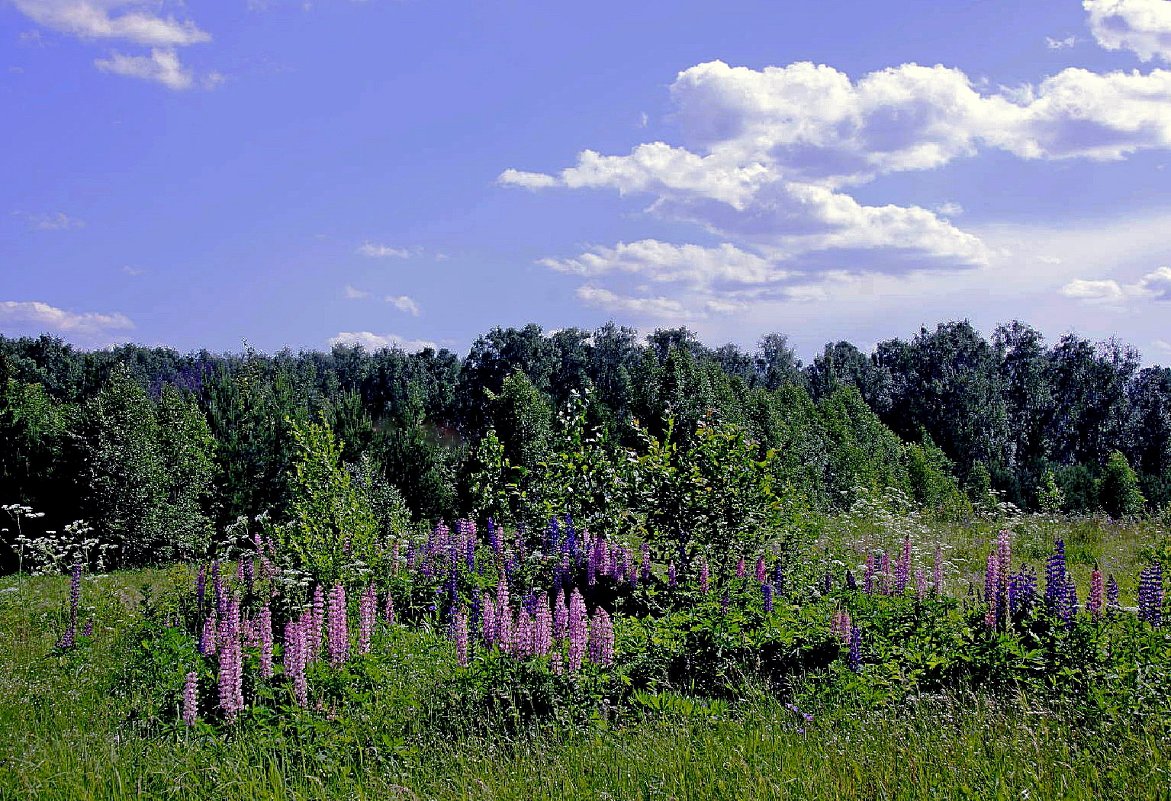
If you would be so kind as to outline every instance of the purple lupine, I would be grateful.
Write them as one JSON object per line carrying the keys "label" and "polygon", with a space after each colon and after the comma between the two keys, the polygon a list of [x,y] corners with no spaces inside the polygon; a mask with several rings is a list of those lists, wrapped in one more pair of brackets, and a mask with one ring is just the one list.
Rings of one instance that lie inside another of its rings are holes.
{"label": "purple lupine", "polygon": [[710,587],[710,571],[706,559],[701,558],[699,573],[699,587],[702,594],[708,594]]}
{"label": "purple lupine", "polygon": [[553,636],[553,615],[550,609],[548,594],[542,594],[537,606],[534,620],[533,637],[533,653],[538,656],[544,656],[548,654],[552,646]]}
{"label": "purple lupine", "polygon": [[396,620],[395,610],[392,593],[388,590],[384,601],[382,613],[383,618],[388,625],[393,626]]}
{"label": "purple lupine", "polygon": [[377,594],[374,586],[370,583],[359,600],[359,621],[358,650],[361,655],[370,653],[372,636],[377,614]]}
{"label": "purple lupine", "polygon": [[611,619],[605,608],[597,607],[591,622],[589,637],[589,657],[591,662],[604,667],[612,664],[614,659],[614,633]]}
{"label": "purple lupine", "polygon": [[1012,614],[1028,610],[1035,603],[1037,594],[1036,589],[1036,575],[1031,569],[1023,567],[1018,571],[1010,576],[1007,594],[1007,601],[1008,611]]}
{"label": "purple lupine", "polygon": [[755,578],[758,584],[763,585],[767,583],[767,570],[763,554],[757,558],[755,565]]}
{"label": "purple lupine", "polygon": [[198,612],[202,613],[205,601],[206,591],[206,573],[204,564],[200,564],[196,578],[196,608]]}
{"label": "purple lupine", "polygon": [[1119,586],[1113,574],[1110,574],[1106,583],[1106,598],[1107,610],[1116,611],[1120,609],[1119,596]]}
{"label": "purple lupine", "polygon": [[896,562],[895,571],[895,592],[900,595],[904,594],[909,583],[911,562],[912,558],[912,548],[910,536],[905,536],[903,541],[901,553]]}
{"label": "purple lupine", "polygon": [[569,603],[567,667],[570,673],[580,670],[586,650],[588,639],[588,625],[584,600],[579,591],[574,590]]}
{"label": "purple lupine", "polygon": [[199,641],[198,648],[199,654],[206,656],[216,654],[216,634],[218,627],[218,620],[213,609],[212,614],[206,618],[203,625]]}
{"label": "purple lupine", "polygon": [[849,644],[853,625],[851,617],[847,610],[839,610],[831,619],[831,633],[838,637],[844,644]]}
{"label": "purple lupine", "polygon": [[674,561],[673,560],[669,562],[668,569],[668,587],[674,589],[677,585],[677,575]]}
{"label": "purple lupine", "polygon": [[219,560],[212,560],[211,573],[216,611],[217,617],[223,617],[226,611],[227,600],[226,589],[221,574]]}
{"label": "purple lupine", "polygon": [[874,593],[875,587],[876,559],[873,553],[868,553],[866,557],[864,572],[864,581],[863,586],[865,594],[869,595]]}
{"label": "purple lupine", "polygon": [[851,569],[847,568],[845,572],[844,581],[846,588],[852,591],[856,591],[858,588],[857,580]]}
{"label": "purple lupine", "polygon": [[850,631],[848,663],[851,670],[855,672],[860,672],[861,668],[861,636],[860,629],[856,626],[851,626]]}
{"label": "purple lupine", "polygon": [[512,653],[518,658],[522,659],[532,655],[533,633],[533,620],[527,609],[522,607],[517,611],[516,623],[513,641]]}
{"label": "purple lupine", "polygon": [[914,573],[916,593],[916,597],[921,600],[926,595],[927,585],[926,576],[922,568],[916,567]]}
{"label": "purple lupine", "polygon": [[453,638],[455,642],[457,657],[457,664],[461,667],[467,667],[469,663],[469,639],[467,614],[462,610],[458,610],[455,614],[452,623]]}
{"label": "purple lupine", "polygon": [[482,639],[487,646],[491,646],[495,642],[496,630],[496,623],[495,606],[493,601],[487,592],[483,592],[481,598],[481,625]]}
{"label": "purple lupine", "polygon": [[1103,611],[1104,603],[1104,583],[1101,571],[1095,567],[1091,574],[1091,585],[1089,594],[1087,598],[1086,607],[1087,611],[1095,621],[1099,619]]}
{"label": "purple lupine", "polygon": [[623,546],[615,547],[612,557],[612,565],[611,574],[616,581],[620,583],[624,582],[626,578],[627,549]]}
{"label": "purple lupine", "polygon": [[892,584],[891,580],[892,576],[891,566],[889,553],[883,551],[881,556],[879,573],[880,591],[881,594],[890,594],[892,589]]}
{"label": "purple lupine", "polygon": [[1054,542],[1054,552],[1048,559],[1046,565],[1046,579],[1045,596],[1046,606],[1053,612],[1057,611],[1059,606],[1064,603],[1066,592],[1065,586],[1067,574],[1064,541],[1059,538]]}
{"label": "purple lupine", "polygon": [[568,633],[569,611],[566,603],[564,589],[558,593],[554,609],[553,620],[553,636],[559,640],[565,638]]}
{"label": "purple lupine", "polygon": [[1067,625],[1071,625],[1074,621],[1078,607],[1078,599],[1075,581],[1071,579],[1067,579],[1065,588],[1066,593],[1061,610],[1061,618]]}
{"label": "purple lupine", "polygon": [[273,637],[271,611],[269,606],[266,602],[262,607],[259,613],[257,624],[260,653],[260,672],[262,677],[266,679],[273,677]]}
{"label": "purple lupine", "polygon": [[93,637],[93,632],[94,622],[93,618],[89,618],[83,628],[82,635],[86,637]]}
{"label": "purple lupine", "polygon": [[725,615],[728,613],[731,605],[731,597],[728,591],[725,590],[721,598],[721,613]]}
{"label": "purple lupine", "polygon": [[218,678],[219,704],[227,720],[231,723],[244,708],[243,695],[243,670],[241,646],[240,609],[238,600],[233,596],[228,599],[224,617],[221,621],[218,636],[217,649],[219,660],[219,674]]}
{"label": "purple lupine", "polygon": [[740,556],[736,564],[736,578],[744,578],[746,575],[746,563],[744,557]]}
{"label": "purple lupine", "polygon": [[823,595],[827,595],[833,590],[833,576],[831,571],[828,567],[823,575],[821,590]]}
{"label": "purple lupine", "polygon": [[339,582],[330,593],[327,613],[328,619],[328,636],[327,641],[330,666],[337,667],[348,661],[349,653],[348,620],[346,594],[343,586]]}
{"label": "purple lupine", "polygon": [[937,596],[941,595],[943,590],[944,565],[943,560],[942,545],[937,542],[934,552],[933,572],[932,581],[932,593]]}
{"label": "purple lupine", "polygon": [[765,613],[771,613],[773,610],[773,588],[771,584],[765,583],[761,585],[763,596],[763,608]]}
{"label": "purple lupine", "polygon": [[503,555],[503,544],[502,539],[492,518],[487,519],[487,533],[490,544],[497,560],[501,559]]}
{"label": "purple lupine", "polygon": [[196,672],[188,672],[185,677],[182,718],[185,726],[190,727],[194,726],[197,718],[198,704],[198,677]]}
{"label": "purple lupine", "polygon": [[494,640],[503,650],[509,650],[512,645],[512,616],[508,583],[506,578],[502,576],[499,580],[497,586],[497,593],[495,605],[495,623]]}
{"label": "purple lupine", "polygon": [[782,561],[778,559],[776,560],[774,569],[773,582],[777,595],[782,595],[784,592],[784,577]]}
{"label": "purple lupine", "polygon": [[586,567],[587,581],[587,585],[592,587],[596,585],[598,572],[603,569],[605,556],[602,551],[603,547],[603,539],[599,536],[593,542],[592,547],[588,549],[588,555]]}
{"label": "purple lupine", "polygon": [[306,669],[308,658],[307,628],[311,627],[312,616],[304,613],[297,621],[291,620],[286,623],[284,628],[283,661],[285,673],[291,681],[294,698],[298,706],[305,707],[308,701]]}
{"label": "purple lupine", "polygon": [[1149,623],[1154,627],[1160,627],[1162,620],[1162,612],[1164,600],[1164,592],[1162,576],[1162,568],[1160,562],[1155,562],[1140,572],[1138,592],[1138,615],[1139,619]]}
{"label": "purple lupine", "polygon": [[237,561],[236,572],[237,587],[243,586],[245,583],[245,568],[244,566],[245,560],[241,558]]}

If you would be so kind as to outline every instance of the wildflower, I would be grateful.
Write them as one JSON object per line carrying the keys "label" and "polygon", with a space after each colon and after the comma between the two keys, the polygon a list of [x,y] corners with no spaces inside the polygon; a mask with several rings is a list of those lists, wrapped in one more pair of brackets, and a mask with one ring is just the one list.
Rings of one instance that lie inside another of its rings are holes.
{"label": "wildflower", "polygon": [[565,593],[562,589],[558,594],[554,610],[553,619],[553,636],[559,640],[567,636],[568,631],[569,611],[565,599]]}
{"label": "wildflower", "polygon": [[307,634],[308,662],[317,658],[321,651],[322,637],[322,630],[325,624],[325,598],[323,588],[319,584],[314,587],[309,630]]}
{"label": "wildflower", "polygon": [[1106,596],[1107,608],[1114,611],[1120,610],[1119,595],[1119,586],[1113,574],[1110,574],[1107,580],[1106,589]]}
{"label": "wildflower", "polygon": [[188,727],[194,726],[197,716],[197,684],[198,678],[196,672],[188,672],[185,677],[182,718],[185,725]]}
{"label": "wildflower", "polygon": [[999,560],[997,555],[994,551],[988,555],[986,563],[985,586],[985,601],[988,607],[986,615],[986,623],[991,627],[995,627],[997,622],[997,596],[1000,583],[999,568]]}
{"label": "wildflower", "polygon": [[359,602],[359,624],[358,649],[360,654],[369,654],[371,647],[371,640],[377,613],[377,594],[372,584],[368,585]]}
{"label": "wildflower", "polygon": [[740,556],[737,562],[736,567],[736,578],[744,578],[746,575],[746,563],[744,557]]}
{"label": "wildflower", "polygon": [[552,646],[553,618],[547,594],[542,594],[537,604],[532,633],[532,653],[538,656],[544,656],[548,654]]}
{"label": "wildflower", "polygon": [[270,605],[266,603],[261,607],[257,624],[260,650],[260,673],[263,678],[271,678],[273,674],[273,637]]}
{"label": "wildflower", "polygon": [[1086,609],[1094,620],[1098,620],[1102,614],[1104,602],[1104,586],[1103,577],[1101,571],[1095,567],[1091,575],[1091,583],[1090,592],[1086,604]]}
{"label": "wildflower", "polygon": [[1064,543],[1062,539],[1056,539],[1054,545],[1054,552],[1048,559],[1046,565],[1046,577],[1045,598],[1046,604],[1051,612],[1056,612],[1066,596],[1065,585],[1067,573]]}
{"label": "wildflower", "polygon": [[348,625],[347,605],[345,591],[341,584],[337,584],[330,593],[328,611],[328,635],[327,642],[329,659],[331,666],[336,667],[347,661],[349,654]]}
{"label": "wildflower", "polygon": [[585,654],[588,640],[588,624],[584,600],[579,591],[575,590],[570,598],[568,626],[568,672],[575,672],[581,668],[582,660]]}
{"label": "wildflower", "polygon": [[200,612],[202,612],[205,600],[206,588],[206,577],[205,568],[202,563],[198,569],[196,580],[196,609]]}
{"label": "wildflower", "polygon": [[855,672],[861,671],[861,635],[858,626],[851,626],[850,633],[848,661],[850,669]]}
{"label": "wildflower", "polygon": [[912,558],[912,549],[911,540],[909,535],[904,537],[901,553],[896,563],[895,573],[896,593],[900,595],[904,593],[909,582],[911,560]]}
{"label": "wildflower", "polygon": [[932,593],[937,596],[942,595],[943,583],[943,560],[942,545],[937,542],[934,553]]}
{"label": "wildflower", "polygon": [[674,561],[673,560],[669,562],[668,569],[668,587],[674,589],[677,585],[677,575]]}
{"label": "wildflower", "polygon": [[765,561],[763,555],[757,558],[755,565],[755,576],[757,583],[764,585],[767,581],[767,571]]}
{"label": "wildflower", "polygon": [[1161,564],[1156,562],[1141,571],[1140,575],[1138,593],[1138,613],[1139,619],[1148,622],[1154,627],[1160,627],[1162,620],[1162,610],[1164,599],[1164,593]]}
{"label": "wildflower", "polygon": [[200,654],[206,656],[216,654],[216,634],[218,627],[218,621],[213,609],[212,614],[204,621],[198,645],[198,650]]}
{"label": "wildflower", "polygon": [[295,702],[302,707],[307,706],[307,678],[305,672],[308,658],[307,639],[307,631],[312,619],[310,615],[302,615],[297,621],[289,620],[284,627],[283,661],[285,673],[291,681]]}
{"label": "wildflower", "polygon": [[533,636],[533,618],[524,607],[518,610],[513,641],[513,653],[519,658],[524,658],[532,654]]}
{"label": "wildflower", "polygon": [[219,674],[218,678],[219,704],[229,722],[234,721],[237,715],[244,707],[242,689],[243,670],[240,633],[240,610],[239,603],[233,595],[228,600],[224,618],[221,620],[217,645],[219,661]]}
{"label": "wildflower", "polygon": [[614,636],[612,622],[609,615],[604,608],[599,607],[594,614],[589,635],[589,655],[590,661],[601,666],[608,666],[613,663],[614,655]]}
{"label": "wildflower", "polygon": [[927,589],[926,575],[921,568],[916,568],[914,572],[916,592],[916,597],[921,600],[925,596]]}
{"label": "wildflower", "polygon": [[773,588],[771,584],[766,583],[761,585],[762,587],[763,599],[763,608],[765,613],[771,613],[773,610]]}
{"label": "wildflower", "polygon": [[701,559],[699,574],[699,586],[701,593],[706,595],[709,591],[710,587],[710,571],[706,559]]}
{"label": "wildflower", "polygon": [[61,640],[57,645],[61,648],[73,648],[76,642],[76,632],[80,597],[81,575],[81,565],[79,561],[72,567],[69,601],[69,618],[65,632]]}
{"label": "wildflower", "polygon": [[383,617],[387,624],[393,626],[395,622],[395,609],[392,594],[388,591],[386,595],[383,607]]}

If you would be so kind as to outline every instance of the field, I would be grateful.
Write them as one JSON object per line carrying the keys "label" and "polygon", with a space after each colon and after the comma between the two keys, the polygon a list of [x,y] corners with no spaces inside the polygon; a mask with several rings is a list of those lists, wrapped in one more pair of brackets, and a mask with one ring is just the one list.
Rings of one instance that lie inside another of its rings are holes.
{"label": "field", "polygon": [[[427,574],[424,556],[385,580],[398,608],[394,621],[363,626],[357,591],[350,594],[346,660],[330,665],[323,656],[309,666],[305,707],[291,695],[277,635],[275,676],[260,680],[262,646],[244,644],[244,709],[227,713],[216,697],[217,656],[197,653],[198,610],[192,608],[198,565],[82,577],[75,645],[60,646],[69,622],[69,577],[9,576],[0,581],[0,792],[2,798],[973,798],[1163,798],[1171,796],[1171,646],[1166,627],[1135,619],[1137,576],[1166,540],[1160,524],[1023,518],[1013,524],[1014,563],[1041,563],[1061,536],[1081,609],[1059,626],[1038,595],[1036,608],[985,630],[984,573],[998,525],[992,522],[947,527],[879,515],[828,520],[801,565],[787,564],[787,584],[770,611],[760,599],[750,558],[741,578],[714,565],[707,594],[682,572],[673,591],[657,561],[635,589],[597,577],[588,605],[611,607],[614,656],[588,650],[575,672],[552,653],[573,646],[566,634],[542,654],[486,642],[475,630],[461,647],[455,625],[417,599],[453,579]],[[928,542],[943,541],[945,589],[940,593],[861,587],[864,554],[899,553],[898,532],[905,532],[911,569],[933,570]],[[1119,577],[1119,608],[1087,612],[1094,564]],[[850,610],[862,644],[858,658],[829,631],[834,613]],[[282,620],[274,590],[233,584],[235,565],[224,565],[226,594],[238,593],[245,607],[266,595]],[[199,671],[198,720],[183,722],[183,677]],[[527,555],[538,567],[511,582],[540,585],[549,550],[565,549],[564,538]],[[493,547],[481,531],[473,557],[493,563]],[[492,576],[461,568],[458,580],[493,585]],[[843,566],[857,572],[857,589],[847,587]],[[360,654],[363,631],[370,637],[369,654]],[[822,564],[834,565],[825,591]],[[476,597],[461,583],[456,598]]]}

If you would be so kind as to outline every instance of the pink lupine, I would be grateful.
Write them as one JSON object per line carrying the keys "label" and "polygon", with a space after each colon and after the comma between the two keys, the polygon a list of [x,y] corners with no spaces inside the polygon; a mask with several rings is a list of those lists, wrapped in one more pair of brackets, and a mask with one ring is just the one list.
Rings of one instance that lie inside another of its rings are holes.
{"label": "pink lupine", "polygon": [[462,610],[455,613],[452,626],[457,655],[457,664],[461,667],[467,667],[469,663],[469,650],[468,621],[466,613]]}
{"label": "pink lupine", "polygon": [[609,615],[604,608],[599,607],[595,612],[591,622],[589,638],[589,655],[590,661],[601,666],[608,666],[613,663],[614,655],[614,636],[612,622]]}
{"label": "pink lupine", "polygon": [[360,654],[370,654],[372,635],[377,615],[377,594],[372,584],[368,585],[359,602],[359,623],[358,650]]}
{"label": "pink lupine", "polygon": [[308,658],[307,629],[312,625],[312,614],[305,614],[295,621],[290,621],[285,624],[283,658],[284,669],[291,682],[295,701],[301,707],[307,706],[308,699],[306,669]]}
{"label": "pink lupine", "polygon": [[547,594],[543,594],[538,601],[534,620],[533,637],[533,654],[539,656],[544,656],[548,654],[552,646],[553,632],[553,618]]}
{"label": "pink lupine", "polygon": [[710,589],[710,571],[706,559],[701,559],[699,573],[699,586],[701,593],[706,595]]}
{"label": "pink lupine", "polygon": [[553,636],[559,640],[567,636],[568,630],[569,613],[565,598],[565,592],[563,588],[558,594],[555,606],[553,620]]}
{"label": "pink lupine", "polygon": [[270,606],[266,603],[261,608],[257,621],[258,639],[260,651],[260,672],[262,677],[267,679],[273,677],[273,637],[271,613]]}
{"label": "pink lupine", "polygon": [[348,659],[349,651],[347,604],[345,591],[341,584],[337,584],[330,593],[328,609],[328,655],[331,666],[338,667]]}
{"label": "pink lupine", "polygon": [[199,653],[206,656],[216,654],[216,640],[218,628],[218,620],[214,610],[205,620],[203,625],[198,647]]}
{"label": "pink lupine", "polygon": [[1094,568],[1091,574],[1091,583],[1090,592],[1086,604],[1086,608],[1094,620],[1099,619],[1103,611],[1105,590],[1103,576],[1101,572],[1098,568]]}
{"label": "pink lupine", "polygon": [[533,634],[533,620],[528,611],[522,606],[517,613],[512,652],[518,658],[522,659],[532,654]]}
{"label": "pink lupine", "polygon": [[736,564],[736,578],[744,578],[746,575],[746,563],[744,557],[740,556]]}
{"label": "pink lupine", "polygon": [[490,646],[495,642],[496,634],[496,619],[494,602],[486,591],[481,598],[481,615],[482,637],[486,645]]}
{"label": "pink lupine", "polygon": [[392,595],[388,590],[383,606],[383,617],[386,623],[392,627],[395,623],[395,609]]}
{"label": "pink lupine", "polygon": [[506,578],[502,576],[497,584],[496,614],[494,640],[501,649],[507,652],[511,651],[514,644],[513,636],[514,628],[514,622],[510,604],[509,589]]}
{"label": "pink lupine", "polygon": [[767,569],[764,557],[763,555],[757,558],[755,565],[755,578],[758,584],[763,584],[767,583]]}
{"label": "pink lupine", "polygon": [[240,609],[238,600],[233,596],[228,599],[224,617],[220,623],[217,646],[219,659],[219,674],[218,678],[219,704],[229,722],[234,721],[239,712],[244,709],[243,694],[243,672],[241,642]]}
{"label": "pink lupine", "polygon": [[916,591],[916,598],[921,599],[925,596],[927,587],[926,576],[924,572],[921,568],[916,568],[914,572]]}
{"label": "pink lupine", "polygon": [[588,626],[586,609],[584,600],[579,591],[575,589],[570,599],[569,608],[568,635],[568,672],[577,672],[581,667],[583,658],[586,652],[588,640]]}
{"label": "pink lupine", "polygon": [[188,727],[193,727],[197,719],[198,703],[197,687],[198,677],[196,672],[188,672],[185,677],[185,683],[183,697],[183,706],[182,717],[184,724]]}

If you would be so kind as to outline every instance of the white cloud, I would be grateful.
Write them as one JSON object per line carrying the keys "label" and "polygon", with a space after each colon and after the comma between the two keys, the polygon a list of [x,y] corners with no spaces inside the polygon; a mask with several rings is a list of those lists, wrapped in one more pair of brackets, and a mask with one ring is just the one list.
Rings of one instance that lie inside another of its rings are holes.
{"label": "white cloud", "polygon": [[1157,58],[1171,63],[1171,3],[1166,0],[1084,0],[1083,7],[1088,12],[1090,29],[1099,45],[1109,50],[1125,49],[1134,52],[1142,62]]}
{"label": "white cloud", "polygon": [[1088,302],[1101,303],[1115,303],[1120,302],[1127,296],[1121,285],[1116,281],[1110,279],[1096,280],[1075,279],[1061,287],[1061,293],[1067,297]]}
{"label": "white cloud", "polygon": [[[593,278],[583,300],[631,311],[665,308],[647,301],[671,300],[696,313],[771,297],[817,299],[823,292],[819,278],[832,273],[905,275],[924,271],[987,268],[993,255],[980,238],[952,223],[964,210],[954,203],[933,210],[915,205],[865,205],[849,189],[892,173],[935,169],[992,148],[1026,159],[1120,159],[1140,150],[1171,149],[1171,71],[1097,73],[1071,67],[1034,85],[988,90],[956,68],[907,64],[866,74],[855,80],[832,67],[804,62],[758,70],[712,61],[681,71],[670,88],[681,142],[642,142],[621,156],[582,150],[575,163],[552,175],[507,169],[497,179],[503,186],[601,188],[649,198],[647,213],[674,223],[689,223],[724,242],[717,248],[649,241],[593,249],[577,257],[541,259],[546,267]],[[762,276],[754,296],[724,286],[733,264],[719,248],[739,254],[734,269],[754,268]],[[669,298],[636,298],[623,285],[635,275],[671,286]]]}
{"label": "white cloud", "polygon": [[345,287],[343,292],[345,299],[354,300],[369,298],[371,294],[370,292],[358,289],[348,284]]}
{"label": "white cloud", "polygon": [[948,201],[941,204],[934,209],[937,213],[945,217],[952,217],[962,215],[964,211],[963,207],[957,203]]}
{"label": "white cloud", "polygon": [[385,302],[389,303],[402,312],[410,314],[416,317],[420,316],[421,310],[415,300],[405,295],[399,296],[389,296],[385,297]]}
{"label": "white cloud", "polygon": [[116,52],[112,53],[109,58],[97,59],[93,62],[101,71],[119,75],[157,82],[173,90],[183,90],[191,88],[194,82],[193,73],[183,67],[177,54],[173,49],[165,49],[153,48],[149,56],[134,56]]}
{"label": "white cloud", "polygon": [[367,331],[358,332],[341,332],[327,341],[330,346],[339,345],[359,345],[369,351],[376,351],[380,349],[400,349],[407,352],[416,352],[428,348],[437,349],[436,343],[428,340],[418,340],[405,338],[395,334],[377,334]]}
{"label": "white cloud", "polygon": [[1165,353],[1171,354],[1171,342],[1159,339],[1155,339],[1152,343],[1157,349]]}
{"label": "white cloud", "polygon": [[210,35],[197,27],[193,21],[160,16],[154,13],[157,3],[138,0],[14,0],[15,7],[35,22],[48,28],[83,39],[117,39],[154,47],[176,47],[211,41]]}
{"label": "white cloud", "polygon": [[30,328],[61,333],[70,333],[85,336],[99,335],[114,330],[126,330],[134,327],[133,322],[123,314],[117,313],[74,312],[58,308],[43,302],[35,301],[0,301],[0,324],[9,325],[26,329]]}
{"label": "white cloud", "polygon": [[1136,289],[1145,297],[1159,301],[1171,301],[1171,267],[1164,266],[1144,276],[1138,283]]}
{"label": "white cloud", "polygon": [[[131,54],[115,51],[105,58],[94,59],[95,66],[103,72],[154,81],[174,90],[185,90],[195,85],[196,79],[192,72],[182,66],[177,48],[211,41],[211,36],[189,19],[179,19],[159,13],[161,3],[151,0],[14,0],[15,7],[33,21],[47,28],[85,41],[108,40],[149,47],[149,54]],[[198,79],[204,88],[212,88],[224,80],[222,74],[211,72]]]}
{"label": "white cloud", "polygon": [[536,172],[521,171],[514,169],[507,169],[498,176],[498,183],[507,186],[513,186],[530,189],[548,188],[557,185],[557,179],[549,175]]}
{"label": "white cloud", "polygon": [[1049,49],[1058,50],[1072,48],[1077,42],[1077,38],[1071,35],[1062,39],[1055,39],[1051,37],[1046,37],[1046,44]]}
{"label": "white cloud", "polygon": [[625,312],[645,316],[674,319],[683,319],[692,316],[682,304],[675,300],[663,297],[631,297],[619,295],[605,288],[586,285],[579,288],[576,293],[578,298],[590,305],[599,307],[611,311]]}
{"label": "white cloud", "polygon": [[40,230],[68,230],[81,228],[85,226],[85,222],[59,211],[50,213],[33,214],[17,211],[14,215],[23,219],[29,225]]}
{"label": "white cloud", "polygon": [[356,251],[361,255],[373,258],[386,258],[391,257],[405,259],[411,256],[410,251],[405,249],[392,247],[382,244],[366,241]]}

